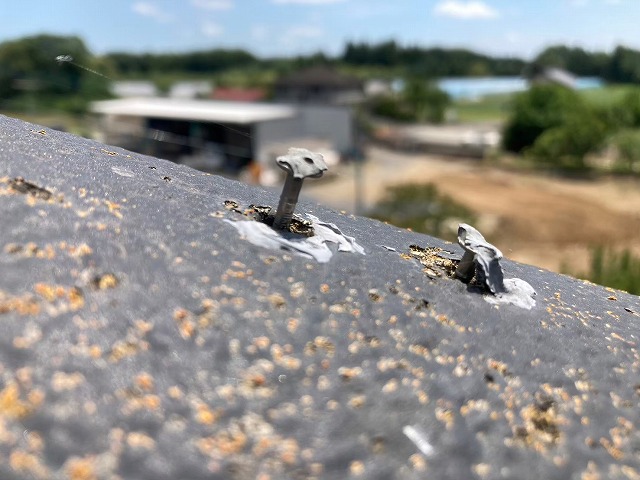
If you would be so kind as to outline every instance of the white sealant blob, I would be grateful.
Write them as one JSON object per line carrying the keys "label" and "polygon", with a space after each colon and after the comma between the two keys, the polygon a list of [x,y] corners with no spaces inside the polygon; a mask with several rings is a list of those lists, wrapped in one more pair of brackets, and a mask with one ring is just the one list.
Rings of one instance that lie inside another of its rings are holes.
{"label": "white sealant blob", "polygon": [[536,292],[530,284],[523,280],[518,278],[510,278],[508,279],[504,279],[504,285],[505,291],[497,293],[494,295],[485,295],[484,298],[488,303],[496,305],[504,304],[508,304],[531,310],[536,304],[535,298]]}
{"label": "white sealant blob", "polygon": [[326,241],[338,244],[338,250],[345,252],[352,252],[366,255],[363,247],[356,243],[355,238],[343,234],[335,224],[322,222],[316,217],[310,214],[305,214],[311,221],[315,232],[315,236],[320,236]]}
{"label": "white sealant blob", "polygon": [[311,215],[306,215],[311,219],[315,234],[311,237],[302,237],[277,231],[263,223],[251,220],[235,222],[227,219],[223,220],[236,229],[246,240],[255,245],[276,250],[286,250],[304,257],[314,259],[320,263],[325,263],[329,262],[334,253],[326,243],[338,244],[338,251],[359,253],[365,255],[364,249],[356,243],[354,238],[342,234],[337,226],[323,222]]}
{"label": "white sealant blob", "polygon": [[479,268],[483,275],[483,281],[492,294],[483,296],[487,302],[495,305],[508,304],[527,309],[532,309],[536,303],[534,298],[536,293],[532,286],[525,281],[517,278],[504,279],[502,267],[499,262],[503,257],[501,251],[487,241],[478,230],[467,224],[460,224],[458,230],[458,243],[466,252],[461,261],[456,272],[458,275],[462,266],[474,266],[465,261],[467,255],[473,254],[473,262],[476,267],[476,276]]}

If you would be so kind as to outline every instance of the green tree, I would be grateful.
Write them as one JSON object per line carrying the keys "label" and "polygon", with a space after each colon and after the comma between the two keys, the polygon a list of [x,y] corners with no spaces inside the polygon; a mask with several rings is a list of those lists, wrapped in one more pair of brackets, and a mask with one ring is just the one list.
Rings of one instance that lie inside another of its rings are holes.
{"label": "green tree", "polygon": [[246,51],[238,49],[214,49],[212,50],[187,52],[179,54],[151,54],[147,53],[137,54],[118,52],[109,54],[104,57],[111,62],[119,73],[126,76],[131,75],[149,75],[155,73],[175,72],[196,74],[220,72],[227,69],[243,67],[249,67],[257,63],[257,59]]}
{"label": "green tree", "polygon": [[632,128],[640,128],[640,88],[635,87],[627,93],[624,96],[620,102],[616,106],[616,112],[619,116],[619,122],[623,127]]}
{"label": "green tree", "polygon": [[569,169],[583,170],[587,168],[585,158],[588,153],[592,152],[601,146],[606,136],[606,128],[602,121],[593,114],[589,112],[579,116],[571,116],[563,124],[544,131],[536,140],[532,147],[526,154],[538,161]]}
{"label": "green tree", "polygon": [[640,88],[636,87],[625,87],[626,91],[621,98],[616,100],[608,99],[604,101],[597,101],[592,103],[591,106],[596,115],[606,126],[609,133],[614,133],[619,130],[640,128]]}
{"label": "green tree", "polygon": [[618,83],[640,83],[640,51],[618,46],[611,56],[608,67],[604,73],[604,76],[607,80]]}
{"label": "green tree", "polygon": [[27,95],[32,95],[50,99],[64,99],[65,97],[78,96],[84,99],[106,95],[108,82],[105,78],[66,62],[56,62],[56,57],[63,55],[72,56],[74,63],[93,69],[108,67],[106,63],[98,65],[80,38],[49,35],[39,35],[6,42],[0,44],[0,96],[6,100]]}
{"label": "green tree", "polygon": [[606,120],[577,93],[564,87],[551,85],[538,85],[517,96],[513,105],[512,113],[504,129],[503,142],[505,148],[513,152],[522,153],[539,162],[551,164],[560,167],[580,170],[588,168],[584,157],[602,146],[607,136],[615,127],[607,124]]}
{"label": "green tree", "polygon": [[497,58],[491,57],[463,49],[423,48],[415,46],[402,47],[393,41],[389,41],[378,44],[358,43],[348,43],[341,57],[342,62],[351,65],[362,65],[392,67],[399,67],[405,72],[428,78],[447,76],[464,76],[484,74],[491,75],[519,75],[526,64],[523,60],[515,58]]}
{"label": "green tree", "polygon": [[0,73],[2,80],[3,95],[13,95],[20,92],[20,80],[29,80],[37,84],[40,90],[55,93],[68,93],[77,88],[81,74],[78,70],[67,64],[56,64],[56,57],[63,54],[72,56],[79,62],[87,61],[88,53],[81,40],[75,37],[62,38],[45,35],[41,35],[4,43],[0,45],[0,64],[4,65]]}
{"label": "green tree", "polygon": [[579,117],[585,114],[588,108],[580,96],[573,91],[560,86],[548,85],[540,85],[532,87],[527,91],[515,97],[512,107],[512,112],[505,126],[503,134],[503,144],[506,150],[518,153],[533,145],[544,132],[550,129],[563,126],[569,118]]}
{"label": "green tree", "polygon": [[589,52],[577,47],[569,47],[561,45],[555,45],[547,48],[543,51],[534,59],[533,63],[545,67],[555,67],[567,70],[578,76],[602,76],[605,72],[610,59],[609,55],[601,52]]}
{"label": "green tree", "polygon": [[612,149],[615,156],[615,168],[619,171],[627,173],[633,172],[635,173],[640,172],[640,129],[623,129],[611,136],[607,141],[607,145]]}
{"label": "green tree", "polygon": [[401,93],[383,96],[373,100],[372,109],[374,113],[380,116],[402,121],[440,123],[444,120],[446,109],[451,101],[449,96],[430,82],[415,77],[407,80]]}
{"label": "green tree", "polygon": [[416,121],[421,122],[426,122],[441,123],[444,119],[446,109],[450,102],[448,94],[439,89],[435,86],[420,79],[412,79],[407,82],[403,91],[403,99],[412,111]]}

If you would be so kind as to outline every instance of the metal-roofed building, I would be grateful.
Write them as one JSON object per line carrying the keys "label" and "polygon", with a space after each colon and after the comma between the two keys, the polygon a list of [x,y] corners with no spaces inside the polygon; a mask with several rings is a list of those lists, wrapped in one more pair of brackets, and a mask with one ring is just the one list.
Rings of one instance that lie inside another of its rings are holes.
{"label": "metal-roofed building", "polygon": [[274,96],[276,100],[288,102],[343,105],[348,105],[360,102],[364,99],[364,82],[356,77],[344,74],[328,66],[317,65],[283,76],[276,81],[274,87]]}
{"label": "metal-roofed building", "polygon": [[305,138],[313,138],[325,141],[333,149],[338,152],[350,151],[353,147],[353,122],[351,110],[345,107],[203,100],[194,100],[159,98],[137,98],[94,102],[90,110],[100,116],[99,130],[102,134],[101,140],[140,152],[152,154],[181,163],[187,163],[205,170],[223,170],[237,171],[252,161],[264,164],[271,160],[269,153],[274,145]]}
{"label": "metal-roofed building", "polygon": [[110,86],[110,92],[115,96],[121,98],[153,97],[158,95],[158,90],[154,83],[150,81],[113,81]]}
{"label": "metal-roofed building", "polygon": [[167,95],[171,98],[189,99],[200,98],[205,98],[209,96],[213,90],[211,82],[205,81],[182,81],[172,84]]}
{"label": "metal-roofed building", "polygon": [[531,84],[543,84],[558,85],[570,89],[576,89],[576,76],[569,72],[563,69],[554,67],[539,67],[533,66],[529,75],[529,80]]}
{"label": "metal-roofed building", "polygon": [[267,90],[262,88],[219,87],[216,87],[214,91],[211,93],[210,98],[214,100],[227,101],[252,102],[258,102],[266,100],[268,96]]}

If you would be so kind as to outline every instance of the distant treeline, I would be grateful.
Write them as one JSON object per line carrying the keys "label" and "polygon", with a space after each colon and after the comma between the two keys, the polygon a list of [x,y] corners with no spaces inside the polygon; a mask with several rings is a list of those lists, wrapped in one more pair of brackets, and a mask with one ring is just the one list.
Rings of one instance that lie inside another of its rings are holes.
{"label": "distant treeline", "polygon": [[[182,78],[209,76],[216,81],[229,72],[235,72],[228,83],[249,85],[253,82],[267,87],[279,76],[306,66],[322,63],[341,67],[367,78],[385,76],[389,78],[406,77],[425,79],[447,76],[496,76],[519,75],[528,69],[543,66],[557,66],[582,76],[589,75],[598,76],[613,83],[640,83],[640,51],[618,46],[611,54],[561,46],[548,47],[530,64],[522,59],[494,57],[462,49],[426,48],[415,46],[403,46],[391,41],[374,44],[364,43],[348,43],[341,54],[332,57],[321,53],[294,57],[260,58],[242,49],[217,49],[180,53],[112,53],[96,57],[89,52],[81,38],[71,36],[37,35],[0,43],[0,108],[19,108],[21,104],[32,104],[36,95],[41,106],[47,97],[53,101],[52,106],[82,110],[87,100],[108,96],[108,76],[112,79],[147,78],[157,81]],[[56,62],[56,57],[70,55],[74,62]],[[69,105],[59,104],[59,100],[73,103]],[[97,75],[89,70],[102,73]]]}
{"label": "distant treeline", "polygon": [[[41,109],[52,109],[76,112],[85,111],[88,100],[108,96],[108,77],[114,73],[105,62],[91,54],[81,39],[75,36],[60,36],[43,34],[0,43],[0,108],[13,111]],[[73,61],[56,61],[62,56],[66,56]],[[90,72],[96,70],[100,75]]]}
{"label": "distant treeline", "polygon": [[398,45],[394,40],[374,45],[366,43],[348,43],[342,55],[338,60],[351,65],[363,65],[385,67],[399,67],[408,69],[410,73],[425,75],[431,77],[456,76],[496,76],[519,75],[527,64],[524,60],[516,58],[508,58],[492,57],[463,49],[423,48],[415,46],[405,47]]}
{"label": "distant treeline", "polygon": [[282,58],[261,59],[244,50],[224,50],[218,49],[206,51],[164,54],[150,54],[112,53],[105,56],[118,72],[126,75],[159,72],[188,72],[193,73],[216,72],[230,68],[242,68],[259,65],[280,70],[284,70],[316,63],[321,63],[392,70],[398,72],[429,77],[454,76],[494,76],[519,75],[527,64],[524,60],[513,58],[496,58],[462,49],[403,47],[392,41],[378,44],[348,43],[341,55],[333,57],[321,53],[305,56]]}
{"label": "distant treeline", "polygon": [[349,42],[341,55],[330,57],[321,53],[288,58],[261,59],[246,51],[237,49],[232,50],[216,49],[205,51],[165,54],[151,54],[113,53],[103,57],[122,75],[148,74],[158,72],[215,73],[226,69],[262,66],[284,71],[315,63],[323,63],[361,67],[374,67],[378,70],[387,69],[410,75],[418,75],[432,78],[458,76],[511,76],[524,74],[529,66],[551,66],[565,69],[578,76],[596,76],[613,83],[640,83],[640,51],[622,47],[616,48],[612,53],[590,52],[583,49],[563,46],[553,46],[544,50],[531,62],[512,57],[494,57],[464,49],[428,48],[413,46],[402,46],[393,41],[374,44]]}
{"label": "distant treeline", "polygon": [[574,48],[563,46],[554,46],[546,49],[537,56],[532,63],[534,65],[560,67],[579,76],[596,76],[612,83],[640,83],[640,51],[620,46],[611,53],[585,51],[581,48]]}
{"label": "distant treeline", "polygon": [[403,47],[391,41],[373,45],[365,43],[349,43],[339,60],[347,64],[396,67],[400,66],[432,77],[453,76],[476,76],[485,75],[494,76],[517,75],[523,74],[531,67],[556,67],[564,69],[578,76],[596,76],[612,83],[640,83],[640,51],[620,46],[611,53],[587,51],[578,47],[554,46],[544,49],[531,63],[518,58],[493,57],[462,49]]}
{"label": "distant treeline", "polygon": [[122,75],[128,75],[149,74],[157,72],[213,73],[232,68],[242,68],[257,64],[259,60],[247,51],[236,49],[229,50],[223,49],[214,49],[214,50],[164,54],[153,54],[147,53],[137,54],[120,52],[105,55],[105,59],[113,66],[116,71]]}

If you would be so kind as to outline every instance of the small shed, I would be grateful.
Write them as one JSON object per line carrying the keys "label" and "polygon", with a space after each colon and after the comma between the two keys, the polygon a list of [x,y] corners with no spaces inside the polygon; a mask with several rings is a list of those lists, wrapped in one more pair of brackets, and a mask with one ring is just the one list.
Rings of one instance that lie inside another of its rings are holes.
{"label": "small shed", "polygon": [[559,68],[551,67],[547,67],[539,69],[533,69],[530,75],[530,84],[550,84],[562,86],[571,89],[576,89],[576,77],[568,71]]}
{"label": "small shed", "polygon": [[169,97],[174,98],[186,99],[205,98],[209,96],[213,90],[211,83],[207,81],[184,81],[175,83],[172,85],[168,93]]}
{"label": "small shed", "polygon": [[300,103],[311,103],[348,105],[360,102],[364,99],[364,86],[362,81],[355,77],[343,74],[327,66],[314,66],[283,77],[276,81],[274,87],[275,100]]}
{"label": "small shed", "polygon": [[113,95],[119,98],[150,97],[158,96],[158,90],[154,83],[150,81],[115,81],[110,85],[110,90]]}
{"label": "small shed", "polygon": [[256,102],[265,100],[267,96],[267,90],[260,88],[248,88],[226,87],[217,87],[211,94],[211,98],[215,100],[251,102]]}

